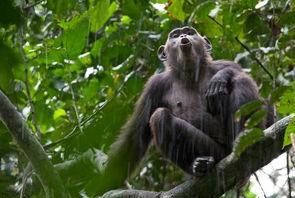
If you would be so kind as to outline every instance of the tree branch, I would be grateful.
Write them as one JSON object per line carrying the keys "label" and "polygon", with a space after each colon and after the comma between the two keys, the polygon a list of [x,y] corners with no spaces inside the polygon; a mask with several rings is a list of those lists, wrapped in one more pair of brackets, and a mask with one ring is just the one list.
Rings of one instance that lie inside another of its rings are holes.
{"label": "tree branch", "polygon": [[170,197],[177,198],[186,198],[195,197],[199,198],[212,197],[219,197],[227,191],[235,187],[238,182],[247,179],[249,176],[260,168],[264,166],[289,148],[282,149],[282,145],[284,136],[284,131],[289,123],[295,115],[294,113],[280,120],[264,131],[264,138],[263,138],[248,148],[239,156],[237,156],[233,153],[217,164],[214,170],[203,177],[199,178],[191,179],[183,183],[168,191],[162,192],[156,192],[137,190],[118,190],[110,191],[103,195],[104,198],[133,197],[150,198],[154,197],[163,198],[161,197],[170,198]]}
{"label": "tree branch", "polygon": [[49,160],[42,146],[32,134],[30,130],[25,123],[20,113],[16,109],[16,108],[10,101],[0,89],[0,118],[2,122],[6,125],[10,133],[13,137],[17,144],[25,154],[31,163],[37,175],[41,182],[44,189],[46,198],[58,197],[69,197],[67,192],[62,182],[60,177]]}

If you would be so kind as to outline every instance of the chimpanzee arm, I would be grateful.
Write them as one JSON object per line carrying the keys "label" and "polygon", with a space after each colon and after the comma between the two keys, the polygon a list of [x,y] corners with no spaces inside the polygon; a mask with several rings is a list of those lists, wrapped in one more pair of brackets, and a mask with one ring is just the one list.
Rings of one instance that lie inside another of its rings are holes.
{"label": "chimpanzee arm", "polygon": [[161,81],[162,77],[161,73],[153,76],[145,86],[145,88],[137,103],[133,114],[129,120],[124,126],[121,131],[116,141],[111,145],[110,150],[108,154],[109,158],[105,169],[103,173],[99,178],[92,182],[92,186],[94,185],[97,190],[96,194],[100,194],[112,189],[117,188],[123,185],[124,180],[129,177],[145,153],[148,147],[151,140],[151,134],[149,124],[149,120],[152,113],[158,106],[161,100],[161,94],[163,93],[163,89]]}
{"label": "chimpanzee arm", "polygon": [[239,68],[235,66],[236,64],[232,62],[233,66],[232,68],[230,65],[218,71],[210,80],[206,94],[207,104],[207,110],[213,115],[219,117],[220,120],[227,134],[228,139],[228,143],[229,149],[231,149],[232,143],[238,134],[242,131],[244,127],[244,123],[246,119],[243,118],[239,121],[235,121],[234,114],[242,105],[247,103],[251,101],[259,99],[258,89],[256,84],[252,78],[251,78]]}
{"label": "chimpanzee arm", "polygon": [[[210,80],[206,92],[207,105],[207,109],[212,115],[216,115],[231,112],[231,113],[235,111],[242,105],[252,100],[258,99],[258,91],[256,83],[244,72],[243,72],[241,67],[237,64],[233,62],[229,61],[215,61],[213,67],[220,69],[213,76]],[[227,105],[231,105],[232,109],[222,109],[225,107],[230,107]],[[228,96],[232,96],[230,101],[225,100]],[[234,100],[233,96],[237,97]],[[227,104],[230,102],[232,104]]]}

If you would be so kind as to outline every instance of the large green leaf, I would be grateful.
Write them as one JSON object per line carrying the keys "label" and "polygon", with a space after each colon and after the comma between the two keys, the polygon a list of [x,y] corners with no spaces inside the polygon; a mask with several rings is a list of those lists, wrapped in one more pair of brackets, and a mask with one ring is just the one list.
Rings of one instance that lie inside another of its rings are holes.
{"label": "large green leaf", "polygon": [[65,30],[63,36],[63,44],[65,48],[66,51],[65,58],[69,59],[73,59],[77,58],[78,55],[81,54],[86,44],[87,36],[89,32],[89,23],[85,13],[84,15],[78,16],[71,20],[69,23],[61,24],[64,28]]}
{"label": "large green leaf", "polygon": [[47,3],[49,8],[51,9],[57,14],[61,15],[66,13],[72,10],[72,9],[75,5],[78,2],[75,0],[57,0],[59,1],[53,0],[48,0]]}
{"label": "large green leaf", "polygon": [[171,0],[167,10],[168,10],[168,12],[172,17],[177,19],[183,22],[186,17],[186,13],[183,10],[183,8],[184,0]]}
{"label": "large green leaf", "polygon": [[90,30],[94,32],[96,31],[104,25],[107,20],[111,17],[113,13],[117,10],[118,6],[115,1],[111,3],[110,4],[110,0],[99,0],[94,6],[93,4],[89,11],[90,21],[91,26]]}

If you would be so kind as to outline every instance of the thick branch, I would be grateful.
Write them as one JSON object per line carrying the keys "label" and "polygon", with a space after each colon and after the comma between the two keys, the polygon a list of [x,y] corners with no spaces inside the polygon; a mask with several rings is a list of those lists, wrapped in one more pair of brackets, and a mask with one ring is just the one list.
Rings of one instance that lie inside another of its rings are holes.
{"label": "thick branch", "polygon": [[44,188],[46,197],[68,197],[67,192],[62,182],[60,177],[49,160],[42,146],[32,134],[30,130],[25,123],[20,113],[16,109],[16,108],[9,100],[0,89],[0,118],[2,122],[6,125],[17,144],[22,150],[31,163],[42,184],[43,188]]}
{"label": "thick branch", "polygon": [[131,197],[139,197],[144,198],[161,197],[170,198],[168,197],[178,198],[188,198],[195,197],[199,198],[214,197],[218,197],[235,186],[238,182],[248,178],[253,173],[270,162],[285,151],[282,148],[282,144],[286,127],[295,115],[295,113],[280,120],[264,131],[264,138],[263,138],[248,148],[238,157],[233,153],[220,162],[212,172],[201,178],[189,180],[166,192],[155,192],[136,190],[116,190],[108,192],[103,196],[104,198]]}

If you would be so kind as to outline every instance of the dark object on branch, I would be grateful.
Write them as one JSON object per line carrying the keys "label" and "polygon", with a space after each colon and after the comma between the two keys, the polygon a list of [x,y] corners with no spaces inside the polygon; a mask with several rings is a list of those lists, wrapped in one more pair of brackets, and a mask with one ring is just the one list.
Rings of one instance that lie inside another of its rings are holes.
{"label": "dark object on branch", "polygon": [[240,106],[251,101],[259,99],[257,85],[247,74],[243,72],[240,66],[234,62],[222,60],[213,61],[209,53],[212,47],[208,39],[202,36],[194,29],[189,26],[172,30],[169,35],[165,46],[161,46],[158,51],[159,58],[166,67],[164,72],[151,77],[136,105],[134,113],[122,130],[117,140],[110,148],[109,159],[105,172],[97,184],[100,188],[97,192],[102,193],[109,189],[120,186],[127,177],[131,173],[145,153],[151,141],[157,146],[163,155],[172,161],[189,174],[203,175],[216,163],[231,153],[234,140],[244,128],[245,118],[235,121],[234,114]]}

